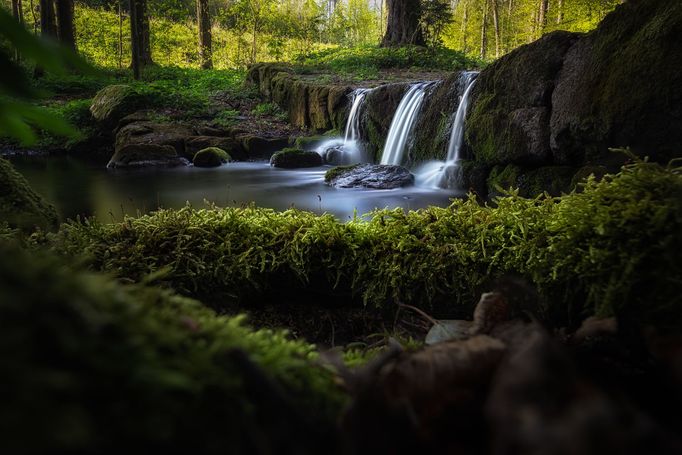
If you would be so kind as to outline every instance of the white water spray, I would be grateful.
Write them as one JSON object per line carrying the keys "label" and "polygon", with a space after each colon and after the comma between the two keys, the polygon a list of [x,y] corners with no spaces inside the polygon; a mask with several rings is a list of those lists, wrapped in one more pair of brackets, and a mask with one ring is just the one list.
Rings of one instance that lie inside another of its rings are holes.
{"label": "white water spray", "polygon": [[332,139],[323,143],[317,148],[317,152],[325,158],[325,160],[334,164],[353,164],[362,162],[362,151],[358,143],[359,138],[360,120],[360,110],[366,96],[372,89],[359,88],[355,90],[352,95],[352,104],[346,124],[343,140],[339,139]]}
{"label": "white water spray", "polygon": [[421,82],[410,86],[410,87],[403,97],[395,113],[390,126],[387,141],[384,147],[380,163],[383,164],[398,165],[402,162],[408,140],[423,101],[425,96],[426,90],[433,82]]}
{"label": "white water spray", "polygon": [[478,72],[471,71],[461,73],[461,83],[464,88],[463,94],[455,115],[451,132],[446,161],[434,161],[424,164],[416,173],[416,181],[421,186],[433,188],[442,188],[446,186],[448,174],[453,172],[459,165],[461,158],[460,154],[463,141],[464,127],[465,119],[469,103],[469,95],[475,83]]}

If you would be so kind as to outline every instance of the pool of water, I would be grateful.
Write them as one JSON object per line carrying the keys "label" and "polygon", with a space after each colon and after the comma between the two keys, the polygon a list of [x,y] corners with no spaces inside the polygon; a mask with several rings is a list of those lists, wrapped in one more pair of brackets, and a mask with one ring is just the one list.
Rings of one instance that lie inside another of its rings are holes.
{"label": "pool of water", "polygon": [[63,219],[79,216],[94,216],[102,221],[122,220],[123,215],[135,215],[152,211],[158,208],[179,208],[188,203],[195,207],[205,207],[205,200],[223,207],[254,203],[259,206],[282,210],[294,207],[318,213],[331,213],[341,220],[351,219],[355,213],[362,215],[376,208],[391,208],[416,209],[431,205],[448,206],[451,198],[461,196],[455,192],[414,187],[391,190],[335,189],[324,184],[324,174],[330,167],[289,170],[273,168],[266,162],[232,163],[211,169],[188,167],[166,169],[108,170],[101,165],[88,164],[71,158],[36,158],[14,157],[10,159],[17,170],[25,176],[33,188],[55,205]]}

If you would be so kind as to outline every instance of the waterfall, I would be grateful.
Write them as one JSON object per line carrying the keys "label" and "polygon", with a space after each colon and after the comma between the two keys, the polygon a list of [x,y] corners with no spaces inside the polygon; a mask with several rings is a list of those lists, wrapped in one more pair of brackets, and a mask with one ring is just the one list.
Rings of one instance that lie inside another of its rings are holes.
{"label": "waterfall", "polygon": [[387,140],[382,155],[380,163],[383,164],[400,165],[402,161],[406,146],[408,140],[424,98],[426,90],[433,82],[421,82],[410,86],[410,87],[403,97],[395,113],[390,126]]}
{"label": "waterfall", "polygon": [[473,71],[461,72],[460,79],[460,84],[463,89],[463,93],[453,121],[446,161],[434,161],[424,164],[416,173],[416,180],[422,186],[436,188],[442,188],[446,186],[448,174],[453,172],[459,165],[461,158],[460,153],[463,141],[464,126],[469,100],[469,96],[479,72]]}
{"label": "waterfall", "polygon": [[360,114],[361,108],[366,96],[372,89],[360,88],[353,91],[351,107],[345,128],[343,139],[337,138],[326,141],[317,148],[317,151],[327,163],[339,165],[342,164],[355,164],[363,161],[362,152],[361,148],[358,143],[359,138],[360,118]]}
{"label": "waterfall", "polygon": [[367,89],[361,88],[354,91],[352,97],[352,106],[346,123],[344,139],[344,143],[351,141],[356,142],[359,136],[359,127],[360,119],[359,112],[366,95],[371,89]]}

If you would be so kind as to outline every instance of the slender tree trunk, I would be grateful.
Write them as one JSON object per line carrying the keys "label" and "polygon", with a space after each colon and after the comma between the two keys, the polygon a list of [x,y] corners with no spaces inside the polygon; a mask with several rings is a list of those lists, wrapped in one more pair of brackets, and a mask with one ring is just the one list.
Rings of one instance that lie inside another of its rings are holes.
{"label": "slender tree trunk", "polygon": [[498,10],[498,0],[492,0],[493,21],[495,34],[495,40],[496,58],[499,58],[500,55],[501,41],[500,24]]}
{"label": "slender tree trunk", "polygon": [[140,2],[141,13],[139,17],[141,25],[141,36],[140,61],[142,66],[151,65],[153,64],[151,49],[150,30],[150,24],[147,6],[147,0],[139,0]]}
{"label": "slender tree trunk", "polygon": [[73,0],[56,0],[57,33],[59,41],[64,45],[74,50],[76,49],[74,19],[74,4]]}
{"label": "slender tree trunk", "polygon": [[539,5],[538,17],[537,24],[537,37],[539,38],[543,34],[547,24],[547,11],[548,13],[549,0],[540,0]]}
{"label": "slender tree trunk", "polygon": [[33,0],[30,0],[30,8],[33,20],[33,24],[34,34],[38,35],[38,29],[39,21],[37,15],[36,17],[36,12]]}
{"label": "slender tree trunk", "polygon": [[482,18],[481,31],[481,35],[480,58],[485,60],[487,51],[487,24],[488,4],[488,0],[484,0],[483,5]]}
{"label": "slender tree trunk", "polygon": [[564,17],[564,8],[563,10],[564,4],[564,0],[558,0],[557,11],[557,18],[556,22],[558,25],[562,24]]}
{"label": "slender tree trunk", "polygon": [[251,63],[255,63],[256,62],[257,54],[257,25],[258,23],[255,19],[254,22],[252,32],[252,48]]}
{"label": "slender tree trunk", "polygon": [[197,15],[199,39],[199,44],[200,64],[202,69],[210,69],[213,67],[212,58],[212,46],[211,25],[208,0],[197,0]]}
{"label": "slender tree trunk", "polygon": [[140,57],[141,43],[141,25],[138,16],[140,9],[137,3],[142,0],[130,0],[130,17],[131,39],[131,64],[134,77],[137,81],[140,77],[140,73],[141,61]]}
{"label": "slender tree trunk", "polygon": [[[21,0],[12,0],[12,12],[13,16],[18,22],[23,24],[22,9]],[[20,55],[18,51],[15,51],[15,59],[17,62],[20,61]]]}
{"label": "slender tree trunk", "polygon": [[468,4],[465,3],[463,8],[462,29],[462,52],[466,54],[468,50],[467,39],[468,12]]}
{"label": "slender tree trunk", "polygon": [[381,43],[381,47],[387,47],[407,45],[424,45],[425,43],[422,31],[419,22],[421,13],[421,9],[419,0],[387,0],[388,15],[386,32]]}
{"label": "slender tree trunk", "polygon": [[118,0],[118,13],[119,25],[118,48],[118,67],[122,69],[123,51],[123,13],[122,0]]}

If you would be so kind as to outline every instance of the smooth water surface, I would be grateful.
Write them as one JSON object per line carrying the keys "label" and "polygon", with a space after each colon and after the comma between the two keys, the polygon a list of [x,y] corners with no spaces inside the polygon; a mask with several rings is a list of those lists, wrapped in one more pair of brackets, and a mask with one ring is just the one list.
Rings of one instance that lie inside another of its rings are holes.
{"label": "smooth water surface", "polygon": [[64,220],[78,216],[93,216],[105,222],[122,220],[124,214],[135,215],[149,212],[159,208],[180,208],[188,202],[196,208],[205,207],[205,200],[223,207],[254,203],[259,206],[282,210],[294,207],[319,213],[329,212],[341,220],[351,219],[356,211],[359,216],[377,208],[391,208],[416,209],[432,205],[447,206],[457,194],[450,191],[426,189],[415,187],[392,190],[337,189],[324,185],[324,174],[330,167],[290,170],[271,168],[267,162],[233,163],[210,169],[192,167],[128,170],[107,170],[101,165],[92,165],[68,158],[15,158],[10,158],[15,168],[25,176],[33,188],[55,205]]}

